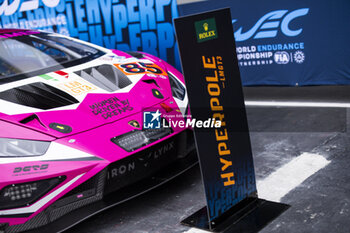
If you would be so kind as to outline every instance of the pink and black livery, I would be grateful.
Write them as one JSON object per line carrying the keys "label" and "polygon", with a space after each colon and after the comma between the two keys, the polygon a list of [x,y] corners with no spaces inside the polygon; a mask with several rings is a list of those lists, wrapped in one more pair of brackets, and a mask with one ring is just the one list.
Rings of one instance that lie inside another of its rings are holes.
{"label": "pink and black livery", "polygon": [[2,29],[0,33],[0,201],[0,232],[44,231],[61,231],[70,227],[96,213],[153,188],[182,173],[197,163],[194,145],[192,129],[176,127],[155,129],[143,127],[143,113],[158,111],[166,121],[173,116],[186,118],[189,113],[187,92],[182,74],[161,59],[142,52],[124,52],[116,50],[110,50],[58,34],[36,31]]}

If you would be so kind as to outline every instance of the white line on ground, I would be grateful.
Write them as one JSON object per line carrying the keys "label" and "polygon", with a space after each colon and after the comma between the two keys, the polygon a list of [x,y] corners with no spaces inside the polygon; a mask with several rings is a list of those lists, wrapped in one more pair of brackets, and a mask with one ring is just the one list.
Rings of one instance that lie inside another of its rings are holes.
{"label": "white line on ground", "polygon": [[350,108],[350,103],[342,103],[322,102],[292,102],[286,101],[288,102],[276,101],[245,101],[245,105],[248,106],[264,106],[283,107],[316,107],[335,108]]}
{"label": "white line on ground", "polygon": [[[318,154],[308,153],[304,153],[299,156],[293,159],[288,163],[279,168],[265,179],[257,181],[257,186],[258,194],[259,198],[278,202],[287,194],[302,183],[308,178],[329,164],[330,162],[322,156]],[[205,233],[209,231],[206,231],[192,228],[183,233]]]}
{"label": "white line on ground", "polygon": [[258,195],[260,198],[278,202],[278,201],[292,190],[298,186],[309,177],[321,169],[328,165],[331,162],[327,160],[322,156],[317,154],[307,153],[303,153],[278,169],[266,178],[257,182]]}
{"label": "white line on ground", "polygon": [[191,228],[191,229],[183,233],[208,233],[208,231],[206,231],[194,228]]}

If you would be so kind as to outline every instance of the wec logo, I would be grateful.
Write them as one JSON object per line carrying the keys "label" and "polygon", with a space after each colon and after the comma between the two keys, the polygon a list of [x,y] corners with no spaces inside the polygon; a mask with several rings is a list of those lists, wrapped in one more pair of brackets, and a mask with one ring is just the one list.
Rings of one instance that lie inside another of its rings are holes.
{"label": "wec logo", "polygon": [[[240,27],[234,34],[236,41],[244,41],[249,39],[253,37],[255,39],[269,38],[273,38],[277,36],[279,26],[282,33],[287,36],[291,37],[299,35],[303,29],[301,28],[294,30],[289,27],[289,24],[295,19],[299,17],[304,16],[309,13],[309,8],[302,8],[288,13],[288,10],[277,10],[266,14],[258,20],[258,22],[249,30],[243,33],[243,27]],[[233,19],[231,24],[233,24],[238,20]]]}
{"label": "wec logo", "polygon": [[[11,0],[13,1],[8,0],[4,0],[0,5],[0,16],[3,14],[7,16],[14,14],[19,9],[20,13],[21,12],[38,9],[39,5],[39,0],[26,0],[28,1],[22,0]],[[60,0],[42,0],[43,4],[48,7],[56,7],[60,2]]]}

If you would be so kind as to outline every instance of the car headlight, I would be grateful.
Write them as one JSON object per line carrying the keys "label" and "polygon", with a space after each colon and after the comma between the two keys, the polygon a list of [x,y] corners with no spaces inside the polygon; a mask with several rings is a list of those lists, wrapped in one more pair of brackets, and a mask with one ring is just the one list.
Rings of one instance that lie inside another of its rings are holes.
{"label": "car headlight", "polygon": [[112,138],[111,141],[125,150],[129,152],[131,152],[142,147],[154,142],[166,136],[171,134],[173,132],[171,128],[165,128],[161,127],[160,129],[151,129],[135,130],[119,136]]}
{"label": "car headlight", "polygon": [[44,141],[26,140],[20,139],[0,138],[0,157],[17,157],[36,156],[40,156],[45,154],[48,149],[50,145],[50,142]]}
{"label": "car headlight", "polygon": [[174,97],[183,101],[185,97],[186,93],[186,90],[182,83],[175,78],[170,72],[168,72],[169,82],[170,80],[171,89],[173,97]]}
{"label": "car headlight", "polygon": [[62,182],[67,178],[64,176],[58,177],[26,183],[14,184],[7,186],[0,191],[0,209],[8,209],[20,207],[29,205],[35,202]]}

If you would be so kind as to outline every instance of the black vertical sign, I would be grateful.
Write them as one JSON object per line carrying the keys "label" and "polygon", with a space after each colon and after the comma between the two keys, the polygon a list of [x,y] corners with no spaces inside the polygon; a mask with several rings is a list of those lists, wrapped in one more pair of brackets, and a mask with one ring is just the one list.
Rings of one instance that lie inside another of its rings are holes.
{"label": "black vertical sign", "polygon": [[254,168],[245,108],[240,76],[237,60],[230,12],[229,8],[201,14],[178,18],[174,20],[183,69],[189,96],[192,118],[199,120],[206,120],[210,118],[214,118],[222,122],[221,128],[201,129],[195,129],[196,143],[206,195],[209,220],[213,222],[238,203],[248,197],[256,195],[256,188]]}

